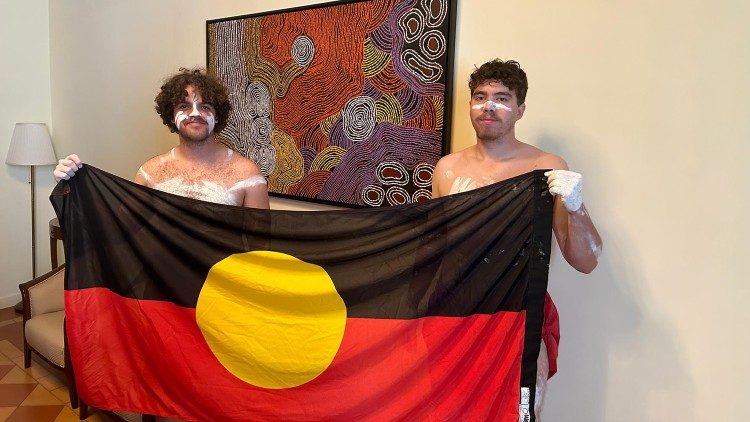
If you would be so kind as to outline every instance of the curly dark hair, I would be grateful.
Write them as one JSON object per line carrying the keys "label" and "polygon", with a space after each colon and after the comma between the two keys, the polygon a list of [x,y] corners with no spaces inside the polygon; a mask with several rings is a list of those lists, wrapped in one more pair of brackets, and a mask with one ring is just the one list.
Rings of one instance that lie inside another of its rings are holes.
{"label": "curly dark hair", "polygon": [[180,68],[179,72],[169,77],[162,86],[155,99],[155,109],[171,132],[179,131],[174,123],[174,106],[183,101],[186,95],[186,87],[191,84],[199,91],[204,102],[211,104],[215,110],[216,123],[214,129],[214,133],[218,133],[226,126],[229,114],[232,108],[228,98],[227,90],[218,79],[198,68],[192,69]]}
{"label": "curly dark hair", "polygon": [[469,80],[469,87],[472,94],[477,87],[489,81],[499,81],[516,94],[518,105],[524,104],[528,88],[528,83],[526,74],[521,68],[519,63],[513,60],[503,61],[499,59],[494,60],[484,63],[471,74]]}

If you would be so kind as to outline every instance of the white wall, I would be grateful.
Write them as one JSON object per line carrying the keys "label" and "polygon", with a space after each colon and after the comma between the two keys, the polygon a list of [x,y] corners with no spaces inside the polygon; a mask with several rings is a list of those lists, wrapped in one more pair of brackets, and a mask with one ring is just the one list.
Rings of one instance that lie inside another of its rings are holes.
{"label": "white wall", "polygon": [[[750,238],[748,189],[739,162],[749,155],[750,44],[750,4],[746,0],[634,2],[499,2],[492,0],[461,0],[459,4],[453,127],[454,151],[475,142],[467,116],[468,93],[465,82],[474,66],[494,57],[518,59],[527,71],[531,82],[526,114],[516,130],[520,138],[566,158],[570,166],[586,175],[586,202],[606,242],[599,268],[589,276],[579,275],[554,258],[549,285],[560,309],[563,326],[559,375],[552,378],[545,416],[548,421],[661,421],[745,420],[750,417],[745,378],[750,372],[747,355],[750,344],[744,328],[750,319],[745,263],[750,261],[744,239]],[[148,1],[56,0],[50,3],[52,114],[58,155],[77,152],[94,165],[130,178],[142,161],[176,144],[176,139],[159,121],[151,107],[160,79],[181,66],[205,65],[205,20],[313,3],[306,1],[214,1]],[[274,201],[274,207],[307,207],[294,203]],[[16,230],[19,223],[2,222],[3,230]]]}
{"label": "white wall", "polygon": [[[571,167],[585,174],[587,205],[605,239],[604,254],[599,268],[590,276],[578,275],[557,260],[551,271],[550,289],[561,312],[562,331],[560,375],[552,379],[547,410],[551,420],[577,421],[706,420],[747,420],[750,416],[745,379],[750,371],[745,355],[750,343],[744,333],[750,320],[747,265],[750,255],[744,242],[750,235],[748,188],[740,164],[750,154],[750,81],[750,25],[750,3],[745,1],[693,2],[523,2],[503,7],[503,14],[486,13],[492,2],[462,1],[458,55],[459,81],[470,72],[472,65],[494,55],[517,58],[528,71],[531,85],[524,119],[518,124],[518,137],[564,156]],[[472,142],[470,125],[464,116],[469,95],[463,89],[457,96],[455,137],[463,146]]]}
{"label": "white wall", "polygon": [[[2,63],[0,74],[0,89],[3,99],[0,103],[0,155],[2,170],[0,174],[0,208],[1,212],[0,227],[0,308],[13,305],[21,299],[18,284],[32,279],[31,230],[31,210],[30,169],[26,166],[12,166],[4,164],[13,131],[16,122],[37,122],[50,123],[49,18],[47,0],[0,0],[0,56]],[[36,171],[36,235],[37,276],[49,270],[51,266],[49,255],[48,222],[54,215],[48,198],[53,182],[51,171],[52,166],[37,166]]]}

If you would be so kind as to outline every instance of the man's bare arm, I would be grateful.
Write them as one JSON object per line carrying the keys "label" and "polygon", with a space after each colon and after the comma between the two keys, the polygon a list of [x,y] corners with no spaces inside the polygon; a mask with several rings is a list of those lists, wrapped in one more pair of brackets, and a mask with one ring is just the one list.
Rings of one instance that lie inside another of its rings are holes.
{"label": "man's bare arm", "polygon": [[597,265],[602,246],[602,240],[583,204],[578,211],[570,212],[563,206],[559,196],[555,201],[553,223],[553,229],[559,246],[563,256],[570,265],[577,270],[584,273],[590,273]]}
{"label": "man's bare arm", "polygon": [[245,188],[244,195],[243,206],[247,207],[263,209],[269,209],[270,205],[266,183],[258,183]]}
{"label": "man's bare arm", "polygon": [[559,246],[563,256],[570,265],[577,270],[584,273],[590,273],[597,266],[602,247],[602,240],[591,219],[583,203],[582,194],[582,178],[580,174],[568,171],[565,163],[561,160],[562,170],[555,170],[547,173],[550,192],[556,195],[555,199],[553,221],[553,229]]}

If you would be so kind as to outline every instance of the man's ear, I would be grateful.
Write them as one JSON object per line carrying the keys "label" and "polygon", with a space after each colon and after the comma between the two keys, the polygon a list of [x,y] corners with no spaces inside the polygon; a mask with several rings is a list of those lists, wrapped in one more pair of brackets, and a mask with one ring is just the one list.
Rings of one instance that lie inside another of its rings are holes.
{"label": "man's ear", "polygon": [[519,106],[517,110],[517,120],[519,120],[522,118],[525,111],[526,106],[525,103]]}

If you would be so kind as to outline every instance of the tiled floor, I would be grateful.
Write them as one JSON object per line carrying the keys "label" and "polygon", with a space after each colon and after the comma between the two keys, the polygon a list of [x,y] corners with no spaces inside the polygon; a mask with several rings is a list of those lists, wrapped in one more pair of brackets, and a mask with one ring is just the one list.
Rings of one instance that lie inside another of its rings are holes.
{"label": "tiled floor", "polygon": [[[14,312],[13,308],[0,309],[0,422],[23,422],[79,421],[78,412],[70,407],[69,396],[62,372],[50,367],[40,360],[32,359],[32,366],[27,369],[23,367],[23,348],[22,317]],[[94,409],[89,408],[89,416],[86,421],[99,422],[111,420]]]}

